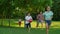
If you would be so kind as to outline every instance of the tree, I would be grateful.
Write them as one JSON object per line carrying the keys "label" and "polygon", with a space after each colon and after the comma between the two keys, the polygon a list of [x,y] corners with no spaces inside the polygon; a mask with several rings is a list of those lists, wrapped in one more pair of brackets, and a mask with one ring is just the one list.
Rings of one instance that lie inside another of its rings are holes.
{"label": "tree", "polygon": [[53,0],[53,5],[52,9],[54,13],[54,17],[53,20],[58,21],[60,21],[59,16],[60,18],[60,0]]}
{"label": "tree", "polygon": [[[38,12],[37,13],[38,8],[40,11],[44,11],[45,6],[50,5],[48,6],[52,6],[52,0],[0,0],[0,15],[2,19],[2,24],[3,22],[4,17],[5,19],[9,19],[9,27],[10,25],[10,19],[13,18],[19,18],[21,16],[23,20],[25,15],[27,12],[30,12],[32,15],[34,19],[35,19]],[[20,9],[16,10],[17,6],[19,8]]]}

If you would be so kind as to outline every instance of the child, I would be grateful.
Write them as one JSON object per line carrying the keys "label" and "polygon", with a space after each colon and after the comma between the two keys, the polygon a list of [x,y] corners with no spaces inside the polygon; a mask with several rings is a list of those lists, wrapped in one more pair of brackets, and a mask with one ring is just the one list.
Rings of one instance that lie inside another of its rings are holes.
{"label": "child", "polygon": [[19,19],[19,27],[21,27],[21,19]]}
{"label": "child", "polygon": [[36,27],[38,27],[39,23],[40,21],[41,23],[41,27],[43,27],[43,15],[41,11],[37,16],[37,23]]}
{"label": "child", "polygon": [[47,5],[46,10],[43,14],[45,19],[46,25],[46,34],[48,34],[48,31],[50,27],[53,15],[53,13],[54,12],[50,11],[50,6],[48,6]]}
{"label": "child", "polygon": [[28,27],[28,32],[30,32],[31,24],[32,20],[32,16],[31,18],[30,14],[29,12],[25,18],[26,22],[25,23],[27,29]]}

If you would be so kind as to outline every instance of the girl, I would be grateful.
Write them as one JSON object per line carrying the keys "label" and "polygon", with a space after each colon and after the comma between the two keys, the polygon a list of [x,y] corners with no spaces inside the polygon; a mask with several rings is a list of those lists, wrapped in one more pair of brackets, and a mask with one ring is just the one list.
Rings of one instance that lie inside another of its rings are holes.
{"label": "girl", "polygon": [[32,20],[32,16],[31,18],[30,13],[27,13],[27,16],[25,18],[26,22],[25,23],[27,29],[28,27],[28,32],[30,32],[31,24]]}
{"label": "girl", "polygon": [[46,10],[43,14],[45,19],[46,25],[46,34],[48,34],[48,30],[50,27],[53,15],[53,13],[50,9],[50,6],[48,6],[44,9]]}
{"label": "girl", "polygon": [[39,23],[40,21],[41,23],[41,27],[43,27],[43,15],[41,11],[37,16],[37,23],[36,27],[38,27]]}

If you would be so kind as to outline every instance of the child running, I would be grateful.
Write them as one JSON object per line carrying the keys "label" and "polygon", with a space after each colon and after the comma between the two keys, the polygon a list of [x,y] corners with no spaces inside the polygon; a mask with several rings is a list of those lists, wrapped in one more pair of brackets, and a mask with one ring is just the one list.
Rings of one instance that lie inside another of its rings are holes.
{"label": "child running", "polygon": [[46,25],[46,34],[48,34],[48,31],[50,27],[53,16],[53,12],[50,10],[50,6],[48,6],[47,5],[46,10],[43,14],[45,19]]}
{"label": "child running", "polygon": [[28,32],[30,32],[31,26],[32,18],[30,14],[31,13],[27,13],[27,16],[25,18],[26,22],[25,23],[27,29],[28,27]]}
{"label": "child running", "polygon": [[37,16],[37,23],[36,27],[37,27],[39,26],[39,22],[41,22],[41,28],[43,28],[43,15],[41,11]]}

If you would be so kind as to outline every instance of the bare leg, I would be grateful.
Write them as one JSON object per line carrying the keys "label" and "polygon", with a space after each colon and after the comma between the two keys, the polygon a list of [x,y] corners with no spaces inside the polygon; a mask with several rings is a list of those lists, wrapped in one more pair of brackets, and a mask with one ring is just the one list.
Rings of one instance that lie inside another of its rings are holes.
{"label": "bare leg", "polygon": [[36,27],[38,27],[39,24],[37,23]]}
{"label": "bare leg", "polygon": [[46,34],[48,34],[48,32],[49,28],[47,27],[49,27],[47,23],[46,24]]}
{"label": "bare leg", "polygon": [[41,27],[43,31],[43,23],[41,23]]}
{"label": "bare leg", "polygon": [[36,27],[40,26],[39,25],[39,22],[37,21]]}
{"label": "bare leg", "polygon": [[29,22],[28,31],[29,33],[31,29],[31,24]]}
{"label": "bare leg", "polygon": [[28,32],[30,32],[31,28],[28,28]]}

